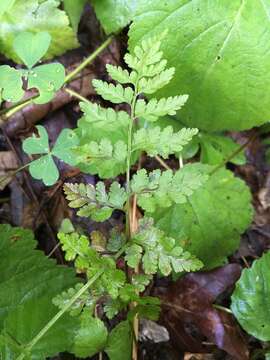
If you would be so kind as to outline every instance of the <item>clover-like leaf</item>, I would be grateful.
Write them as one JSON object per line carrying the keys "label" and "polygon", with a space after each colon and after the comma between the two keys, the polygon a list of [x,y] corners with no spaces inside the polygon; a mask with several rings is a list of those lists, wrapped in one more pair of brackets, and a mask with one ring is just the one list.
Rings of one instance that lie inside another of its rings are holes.
{"label": "clover-like leaf", "polygon": [[55,184],[59,177],[59,172],[57,167],[51,155],[50,154],[42,156],[38,159],[31,162],[29,166],[29,171],[32,177],[38,180],[42,180],[46,186],[50,186],[54,184]]}
{"label": "clover-like leaf", "polygon": [[30,32],[22,32],[14,39],[13,46],[16,53],[26,66],[30,69],[46,54],[51,42],[51,37],[49,33],[45,32],[40,32],[35,34]]}
{"label": "clover-like leaf", "polygon": [[39,154],[43,155],[38,159],[31,162],[29,166],[29,170],[31,174],[35,179],[42,180],[45,185],[49,186],[54,184],[58,180],[59,176],[59,172],[57,167],[53,159],[53,155],[58,157],[62,160],[66,162],[71,165],[75,164],[75,159],[72,150],[73,146],[77,145],[78,141],[77,135],[73,131],[69,129],[64,129],[60,134],[54,147],[51,152],[50,150],[47,130],[42,126],[37,126],[39,136],[34,135],[23,142],[23,149],[27,154],[31,155],[35,155]]}
{"label": "clover-like leaf", "polygon": [[15,102],[20,101],[24,93],[24,90],[22,89],[23,83],[22,81],[20,72],[13,68],[7,65],[3,65],[1,66],[0,67],[0,102],[2,98],[3,99],[7,101]]}
{"label": "clover-like leaf", "polygon": [[77,163],[76,157],[73,151],[72,152],[72,148],[78,145],[79,140],[78,137],[75,132],[70,129],[63,129],[58,137],[56,142],[53,148],[51,153],[66,163],[72,166],[73,166]]}
{"label": "clover-like leaf", "polygon": [[28,80],[28,88],[34,88],[38,89],[39,93],[39,97],[33,100],[38,104],[42,104],[50,101],[53,97],[56,91],[59,90],[64,83],[65,79],[65,69],[63,65],[59,63],[54,63],[50,64],[46,64],[38,66],[29,71],[27,76]]}

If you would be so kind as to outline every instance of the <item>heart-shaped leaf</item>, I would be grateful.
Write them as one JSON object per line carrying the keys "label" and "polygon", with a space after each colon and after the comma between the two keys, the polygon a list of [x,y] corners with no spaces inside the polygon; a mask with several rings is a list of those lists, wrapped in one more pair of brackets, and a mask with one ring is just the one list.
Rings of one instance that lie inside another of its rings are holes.
{"label": "heart-shaped leaf", "polygon": [[75,165],[76,163],[76,158],[75,154],[71,149],[75,146],[79,144],[79,140],[77,134],[76,136],[75,132],[69,129],[63,129],[59,136],[52,151],[52,154],[65,162],[70,165]]}
{"label": "heart-shaped leaf", "polygon": [[45,32],[40,32],[35,34],[30,32],[23,32],[14,39],[13,46],[16,53],[26,66],[30,69],[46,54],[51,42],[51,37],[49,33]]}
{"label": "heart-shaped leaf", "polygon": [[39,136],[38,137],[34,134],[33,136],[26,139],[23,143],[23,150],[28,154],[32,154],[30,155],[37,154],[45,154],[49,152],[49,148],[48,135],[46,129],[42,126],[38,125],[37,127]]}
{"label": "heart-shaped leaf", "polygon": [[59,172],[57,167],[51,155],[49,154],[44,156],[43,156],[36,160],[30,163],[29,167],[29,171],[32,177],[38,180],[42,180],[43,181],[45,185],[50,186],[54,184],[58,180],[59,176]]}
{"label": "heart-shaped leaf", "polygon": [[53,63],[51,64],[47,64],[38,66],[34,68],[28,74],[28,88],[34,88],[38,89],[39,93],[39,97],[33,101],[38,104],[42,104],[50,101],[53,97],[56,91],[59,90],[64,83],[65,77],[65,70],[64,66],[59,63]]}
{"label": "heart-shaped leaf", "polygon": [[22,88],[23,82],[22,84],[21,74],[15,69],[7,65],[2,65],[4,66],[0,66],[0,92],[1,90],[0,101],[2,97],[2,99],[13,102],[19,101],[22,97],[24,93],[24,91]]}

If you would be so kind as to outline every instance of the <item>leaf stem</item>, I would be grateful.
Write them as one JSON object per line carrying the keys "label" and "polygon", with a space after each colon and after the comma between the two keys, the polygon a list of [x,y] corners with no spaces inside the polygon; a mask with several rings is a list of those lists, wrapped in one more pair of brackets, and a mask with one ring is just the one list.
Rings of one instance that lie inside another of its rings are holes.
{"label": "leaf stem", "polygon": [[111,36],[105,40],[95,51],[91,54],[75,69],[67,75],[65,79],[65,83],[67,83],[69,82],[80,72],[90,63],[112,42],[114,36]]}
{"label": "leaf stem", "polygon": [[70,88],[65,88],[65,92],[66,92],[72,97],[74,97],[84,102],[88,102],[89,104],[89,100],[84,97],[78,93],[73,90],[69,89]]}
{"label": "leaf stem", "polygon": [[172,169],[162,160],[164,159],[162,159],[157,155],[156,154],[155,158],[165,169],[170,170]]}
{"label": "leaf stem", "polygon": [[24,347],[25,351],[26,352],[24,352],[18,356],[16,360],[23,360],[25,357],[27,352],[30,352],[35,345],[62,316],[87,289],[104,273],[104,269],[100,269],[81,289],[77,292],[63,308],[48,322],[32,340],[29,344]]}

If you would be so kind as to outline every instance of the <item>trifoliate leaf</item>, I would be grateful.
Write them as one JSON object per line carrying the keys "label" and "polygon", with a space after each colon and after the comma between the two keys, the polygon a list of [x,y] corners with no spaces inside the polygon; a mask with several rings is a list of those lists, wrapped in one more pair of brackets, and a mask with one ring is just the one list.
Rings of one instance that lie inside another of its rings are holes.
{"label": "trifoliate leaf", "polygon": [[152,122],[150,121],[155,121],[160,117],[167,115],[175,115],[177,110],[180,110],[186,102],[188,98],[188,95],[182,95],[178,96],[166,98],[163,98],[159,100],[155,99],[151,99],[147,104],[145,100],[141,99],[136,102],[135,113],[135,117],[142,117],[146,120]]}
{"label": "trifoliate leaf", "polygon": [[132,332],[132,328],[128,320],[121,322],[113,328],[108,337],[108,341],[106,346],[105,351],[109,357],[110,360],[130,360],[132,353],[132,340],[133,336]]}
{"label": "trifoliate leaf", "polygon": [[42,126],[38,125],[37,127],[39,135],[38,137],[34,135],[24,140],[23,145],[23,149],[27,154],[31,155],[40,154],[45,154],[38,159],[31,162],[29,166],[29,170],[32,176],[36,179],[41,180],[48,186],[52,185],[58,180],[59,176],[59,172],[54,162],[52,155],[54,155],[58,157],[62,160],[72,165],[76,162],[71,148],[78,143],[78,139],[76,134],[72,130],[68,129],[64,129],[60,134],[54,148],[50,152],[47,130]]}
{"label": "trifoliate leaf", "polygon": [[133,192],[137,194],[138,204],[146,211],[153,213],[159,208],[165,208],[170,207],[173,203],[180,204],[187,202],[192,193],[199,188],[204,185],[208,178],[208,176],[205,172],[203,167],[200,163],[190,164],[185,166],[174,174],[171,170],[169,170],[162,172],[158,169],[151,172],[148,176],[145,169],[139,170],[133,177],[131,183],[131,188]]}
{"label": "trifoliate leaf", "polygon": [[[160,98],[179,94],[179,89],[190,96],[190,100],[178,116],[187,126],[200,128],[207,131],[247,129],[268,122],[270,115],[267,92],[270,84],[269,72],[270,68],[270,60],[264,53],[270,38],[269,17],[269,1],[254,1],[250,3],[246,1],[237,0],[229,3],[225,0],[211,2],[211,8],[206,0],[191,1],[177,0],[159,1],[151,0],[149,1],[140,1],[129,34],[130,48],[133,49],[142,40],[154,35],[159,35],[164,29],[168,29],[167,35],[161,46],[169,65],[176,67],[176,75],[169,85],[159,93]],[[248,85],[257,83],[255,87]]]}
{"label": "trifoliate leaf", "polygon": [[202,262],[188,252],[184,252],[182,248],[176,244],[175,240],[166,236],[164,232],[153,226],[153,218],[145,218],[139,221],[139,229],[132,239],[133,244],[127,247],[125,259],[127,260],[129,266],[135,268],[141,259],[142,261],[142,266],[146,274],[155,274],[158,270],[165,276],[169,275],[173,270],[176,272],[191,271],[195,271],[199,269],[203,266]]}
{"label": "trifoliate leaf", "polygon": [[77,160],[77,164],[80,169],[84,172],[92,174],[98,174],[102,178],[110,178],[122,173],[125,171],[126,167],[127,145],[121,140],[117,141],[114,145],[109,139],[105,138],[98,142],[92,141],[85,145],[79,146],[74,149]]}
{"label": "trifoliate leaf", "polygon": [[47,52],[51,42],[51,37],[49,33],[45,32],[34,33],[28,32],[22,32],[14,39],[13,46],[14,50],[18,56],[28,69],[31,69]]}
{"label": "trifoliate leaf", "polygon": [[77,32],[78,28],[78,27],[83,9],[87,1],[88,0],[75,0],[77,1],[71,0],[63,0],[64,5],[64,9],[68,15],[72,26],[74,30],[75,34]]}
{"label": "trifoliate leaf", "polygon": [[97,93],[104,99],[116,104],[125,103],[131,104],[134,94],[132,88],[128,87],[124,88],[123,86],[119,84],[115,85],[111,83],[109,85],[107,82],[95,79],[92,82],[92,83]]}
{"label": "trifoliate leaf", "polygon": [[232,296],[232,301],[231,308],[238,321],[245,331],[257,338],[263,341],[270,341],[270,317],[268,309],[269,309],[269,300],[270,292],[268,284],[270,283],[270,274],[269,270],[270,266],[270,252],[268,252],[259,259],[254,261],[251,268],[243,270],[240,278],[236,284],[236,286]]}
{"label": "trifoliate leaf", "polygon": [[[2,330],[2,335],[7,334],[19,343],[28,344],[58,311],[57,307],[53,305],[51,299],[63,291],[75,285],[77,281],[75,277],[75,273],[73,269],[56,265],[55,261],[47,258],[41,251],[34,250],[37,244],[31,231],[18,228],[13,228],[8,225],[0,225],[0,245],[2,257],[0,268],[1,273],[0,290],[0,327]],[[34,347],[32,353],[33,358],[38,359],[56,356],[60,352],[65,351],[69,351],[72,343],[72,338],[78,329],[77,321],[68,315],[63,315],[39,342]],[[9,359],[15,359],[21,353],[14,355],[12,350]],[[8,351],[7,347],[3,347],[1,342],[0,351]]]}
{"label": "trifoliate leaf", "polygon": [[[50,58],[56,55],[59,55],[70,49],[72,49],[78,46],[78,42],[75,34],[69,24],[69,20],[65,12],[58,8],[59,0],[16,0],[12,6],[8,8],[6,12],[0,17],[0,32],[1,52],[10,58],[17,62],[21,62],[19,58],[16,54],[13,48],[13,42],[18,33],[25,31],[35,33],[44,32],[48,32],[52,39],[51,44],[45,58]],[[27,50],[27,45],[25,45],[25,49]]]}
{"label": "trifoliate leaf", "polygon": [[59,90],[64,83],[65,79],[65,69],[62,64],[58,63],[51,64],[47,64],[38,66],[29,71],[27,76],[28,80],[28,88],[34,88],[38,89],[39,93],[39,97],[33,100],[38,104],[42,104],[48,102],[53,98],[56,91]]}
{"label": "trifoliate leaf", "polygon": [[[231,172],[225,169],[221,169],[209,177],[208,181],[191,195],[186,203],[173,205],[169,208],[164,209],[156,208],[155,212],[151,215],[155,219],[157,226],[167,233],[166,234],[182,241],[186,249],[203,261],[207,268],[212,268],[223,264],[228,256],[234,252],[239,246],[240,234],[246,230],[250,223],[252,218],[252,213],[251,198],[249,190],[242,180],[235,178]],[[212,167],[205,165],[200,165],[202,173],[207,174],[212,171]]]}
{"label": "trifoliate leaf", "polygon": [[68,261],[75,260],[75,259],[78,255],[82,256],[86,256],[88,254],[89,246],[89,240],[86,236],[82,235],[80,235],[77,233],[66,234],[62,233],[58,233],[58,238],[62,246],[63,251],[65,251],[65,259]]}
{"label": "trifoliate leaf", "polygon": [[69,200],[69,206],[76,209],[80,210],[76,213],[80,216],[90,217],[94,220],[103,222],[110,217],[115,209],[122,210],[127,199],[127,195],[125,189],[121,187],[119,183],[115,182],[110,186],[110,189],[107,193],[103,182],[98,182],[96,187],[90,184],[65,184],[64,189],[67,200]]}
{"label": "trifoliate leaf", "polygon": [[103,0],[101,3],[100,0],[91,0],[91,4],[92,4],[95,10],[97,17],[104,29],[106,34],[114,33],[117,32],[126,26],[131,21],[133,16],[135,13],[138,0]]}
{"label": "trifoliate leaf", "polygon": [[83,358],[90,357],[103,350],[106,345],[107,340],[108,332],[104,324],[100,319],[92,317],[91,315],[85,312],[81,321],[80,329],[78,331],[75,337],[74,344],[72,351],[77,357]]}
{"label": "trifoliate leaf", "polygon": [[8,101],[15,102],[20,101],[24,94],[24,90],[22,88],[23,84],[20,72],[13,68],[7,65],[3,65],[1,66],[0,67],[0,104],[2,99]]}
{"label": "trifoliate leaf", "polygon": [[159,155],[166,159],[169,155],[174,153],[181,152],[184,146],[187,145],[198,132],[197,129],[182,128],[179,132],[175,133],[174,134],[172,126],[168,126],[162,130],[160,127],[147,128],[142,128],[135,132],[133,140],[132,149],[134,151],[138,150],[145,151],[148,155],[153,157]]}

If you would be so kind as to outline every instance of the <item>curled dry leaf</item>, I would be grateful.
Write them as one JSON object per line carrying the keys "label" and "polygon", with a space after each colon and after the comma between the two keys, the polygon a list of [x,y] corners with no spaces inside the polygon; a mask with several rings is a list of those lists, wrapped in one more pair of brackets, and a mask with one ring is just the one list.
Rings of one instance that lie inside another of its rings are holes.
{"label": "curled dry leaf", "polygon": [[161,320],[168,330],[172,341],[178,349],[201,353],[210,350],[203,343],[205,339],[225,351],[236,359],[243,360],[248,359],[248,350],[246,342],[232,315],[224,311],[216,309],[212,305],[216,298],[235,283],[240,276],[240,266],[233,264],[228,265],[208,272],[200,272],[189,274],[181,278],[164,290],[159,290],[159,295],[162,302],[162,311]]}

